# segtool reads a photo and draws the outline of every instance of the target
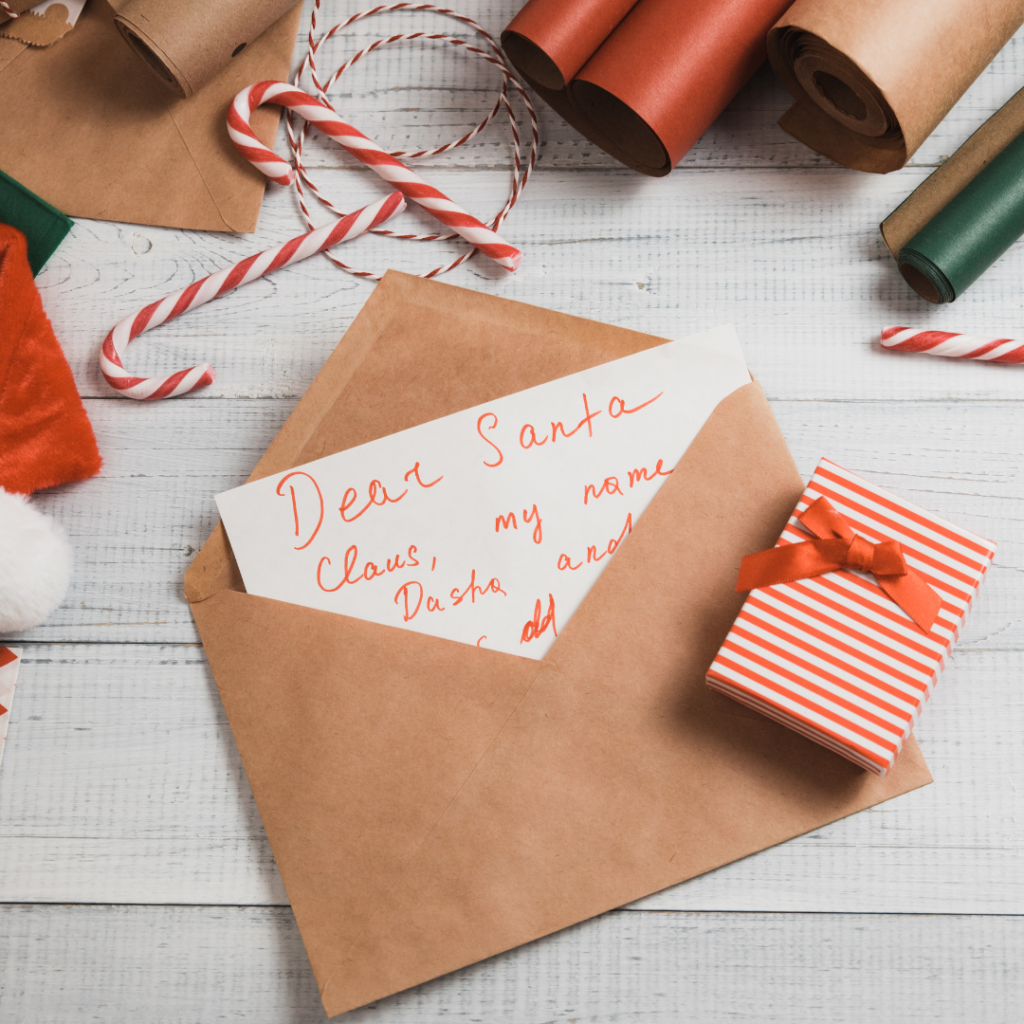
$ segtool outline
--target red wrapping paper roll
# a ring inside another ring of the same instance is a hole
[[[766,57],[766,34],[790,5],[790,0],[585,0],[572,5],[559,0],[531,0],[503,33],[502,41],[511,60],[537,90],[567,121],[621,162],[645,174],[666,175],[699,138]],[[581,68],[578,61],[601,33],[607,33]]]
[[[530,0],[502,35],[502,45],[509,57],[520,71],[533,81],[548,89],[563,90],[636,3],[638,0],[577,0],[573,3],[566,3],[562,0]]]

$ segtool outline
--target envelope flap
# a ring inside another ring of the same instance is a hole
[[[226,110],[239,88],[261,79],[287,76],[302,5],[287,13],[190,100],[178,99],[162,86],[118,35],[113,22],[114,12],[106,0],[91,0],[74,28],[57,46],[23,52],[0,69],[0,86],[13,115],[0,119],[0,168],[61,210],[73,216],[209,230],[254,231],[265,185],[264,177],[233,149],[226,131]],[[272,146],[279,117],[279,108],[267,107],[254,112],[253,127],[259,137]]]
[[[216,76],[191,97],[173,104],[169,113],[209,196],[223,222],[222,230],[250,232],[256,229],[265,183],[264,175],[242,158],[231,141],[226,128],[227,111],[231,101],[240,90],[260,80],[287,80],[302,13],[302,4],[298,3],[265,31]],[[273,149],[282,109],[268,104],[253,112],[250,121],[254,134],[267,146]],[[296,234],[301,233],[301,226],[296,222]]]
[[[231,728],[315,972],[321,982],[354,942],[507,719],[539,670],[539,663],[341,616],[224,590],[192,608]]]
[[[329,1014],[338,1013],[558,930],[927,783],[931,779],[916,744],[907,744],[891,777],[880,780],[785,728],[707,689],[703,677],[743,602],[733,587],[743,554],[773,545],[804,486],[759,387],[752,382],[721,403],[548,654],[534,683],[348,954],[339,959],[321,994]]]

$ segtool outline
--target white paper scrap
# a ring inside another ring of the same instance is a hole
[[[21,658],[22,650],[18,648],[11,648],[0,645],[0,762],[2,760],[10,717],[10,710],[14,694]]]

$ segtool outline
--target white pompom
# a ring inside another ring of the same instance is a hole
[[[61,603],[70,582],[72,558],[72,549],[63,529],[56,521],[33,508],[25,497],[7,492],[0,488],[0,635],[28,629],[42,623]]]

